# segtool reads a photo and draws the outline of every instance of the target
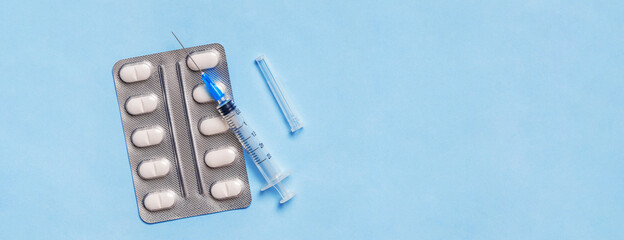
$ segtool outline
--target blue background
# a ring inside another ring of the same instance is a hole
[[[183,3],[118,1],[84,3],[75,1],[41,3],[25,1],[4,1],[0,10],[1,75],[0,100],[0,239],[28,238],[177,239],[393,238],[412,239],[624,239],[624,118],[622,93],[624,86],[624,1],[502,1],[455,1],[401,2],[335,1],[228,1]],[[288,184],[299,191],[297,197],[280,208],[275,192],[259,193],[263,181],[256,169],[247,161],[253,200],[250,208],[149,225],[139,219],[111,71],[113,64],[121,59],[180,48],[169,32],[174,30],[188,47],[217,42],[226,48],[235,97],[246,117],[284,167],[295,170]],[[253,60],[264,53],[305,124],[303,131],[292,136]]]

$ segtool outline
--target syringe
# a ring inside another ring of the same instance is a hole
[[[254,163],[267,182],[261,189],[261,192],[271,187],[275,188],[281,197],[280,203],[284,203],[292,198],[296,194],[290,191],[280,182],[284,179],[289,176],[292,172],[283,172],[273,160],[271,154],[265,149],[265,145],[258,138],[256,133],[248,125],[245,121],[240,111],[236,106],[231,97],[224,94],[217,86],[207,73],[202,70],[201,75],[203,81],[209,93],[218,103],[217,109],[227,123],[229,127],[251,157]],[[185,51],[195,66],[199,66],[195,62],[190,54],[182,44],[174,33],[171,32]]]

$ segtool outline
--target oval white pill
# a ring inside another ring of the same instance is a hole
[[[133,132],[131,138],[133,144],[138,147],[145,147],[155,145],[161,143],[164,137],[164,130],[160,127],[151,127],[138,129]]]
[[[158,158],[160,159],[145,160],[140,163],[138,167],[138,173],[141,178],[146,179],[152,179],[159,178],[165,176],[170,172],[171,166],[170,161],[164,158]]]
[[[215,50],[206,50],[208,51],[203,51],[191,53],[189,58],[188,56],[187,61],[187,65],[190,69],[194,71],[198,71],[201,69],[207,69],[215,67],[218,64],[219,60],[219,53]],[[197,65],[194,64],[197,63]],[[195,62],[192,61],[194,60]]]
[[[156,108],[158,104],[158,100],[155,94],[148,94],[146,95],[137,96],[133,97],[130,97],[127,101],[125,105],[127,112],[132,115],[138,115],[153,112]]]
[[[199,103],[204,103],[213,102],[214,100],[209,94],[205,86],[205,84],[201,84],[197,86],[193,89],[192,95],[194,100]],[[218,81],[216,84],[219,89],[223,92],[225,93],[226,91],[226,87],[222,82]]]
[[[151,74],[151,65],[146,62],[139,62],[141,63],[128,64],[123,66],[120,71],[119,74],[120,77],[124,82],[129,83],[141,81],[145,80],[149,78]]]
[[[175,203],[176,199],[176,194],[170,190],[165,191],[149,193],[144,199],[144,207],[150,211],[157,211],[172,208]]]
[[[227,148],[211,151],[207,153],[206,154],[204,158],[205,162],[208,166],[212,168],[216,168],[220,167],[227,166],[233,163],[236,157],[236,150],[233,148],[229,147]]]
[[[220,181],[212,185],[211,190],[211,195],[215,198],[219,200],[225,199],[232,198],[239,196],[242,191],[242,184],[241,180],[237,179],[232,179],[234,180]]]
[[[199,128],[200,132],[204,135],[213,135],[217,134],[222,133],[228,130],[229,128],[224,120],[220,117],[215,117],[213,118],[205,118],[201,120],[200,119],[200,124]]]

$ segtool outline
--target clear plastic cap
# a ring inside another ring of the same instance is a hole
[[[293,133],[303,127],[303,123],[297,115],[291,106],[287,98],[284,93],[283,89],[279,83],[274,77],[265,59],[264,55],[261,55],[255,60],[262,74],[279,106],[284,116],[287,120],[290,127]]]

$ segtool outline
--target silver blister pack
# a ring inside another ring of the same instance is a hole
[[[120,60],[113,66],[113,73],[139,213],[142,220],[147,223],[152,223],[217,212],[248,207],[251,202],[251,198],[242,146],[231,131],[227,127],[216,108],[217,103],[208,96],[196,66],[188,61],[187,53],[181,49],[177,50]],[[187,48],[200,67],[208,66],[207,73],[217,81],[220,89],[232,96],[231,87],[224,48],[219,43]]]

